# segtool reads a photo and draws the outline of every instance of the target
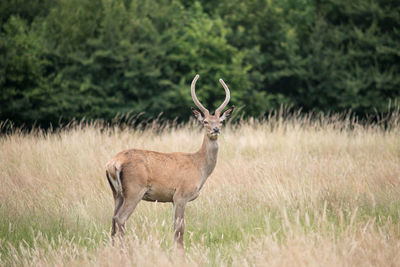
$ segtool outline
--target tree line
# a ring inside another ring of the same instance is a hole
[[[178,117],[184,120],[190,116],[189,106],[193,106],[189,86],[196,73],[200,74],[197,93],[201,102],[210,109],[217,107],[224,99],[224,91],[217,81],[222,77],[231,89],[231,102],[240,108],[244,116],[257,116],[286,104],[307,111],[340,112],[350,110],[362,114],[385,111],[389,102],[397,104],[400,98],[400,6],[397,0],[251,0],[247,1],[231,0],[211,1],[157,0],[11,0],[0,2],[0,121],[8,119],[18,124],[46,126],[75,118],[101,119],[109,120],[117,114],[143,113],[142,118],[152,118],[163,112],[163,118],[172,119]]]

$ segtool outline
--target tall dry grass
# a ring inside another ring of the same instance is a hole
[[[128,233],[125,247],[113,247],[108,237],[113,207],[112,194],[105,177],[104,164],[120,150],[133,147],[167,152],[176,151],[194,152],[201,145],[202,133],[194,123],[183,125],[153,124],[148,127],[136,130],[129,127],[105,127],[99,123],[73,125],[51,133],[38,130],[28,133],[16,130],[0,138],[0,266],[112,266],[116,265],[157,266],[179,265],[202,266],[400,266],[400,118],[394,114],[383,126],[378,123],[362,125],[348,116],[274,116],[262,121],[251,119],[224,128],[220,140],[220,152],[216,169],[207,181],[198,199],[188,205],[186,216],[186,263],[177,261],[173,247],[172,228],[172,206],[168,204],[141,202],[127,223]]]

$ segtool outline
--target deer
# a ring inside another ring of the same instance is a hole
[[[140,200],[155,202],[172,202],[174,211],[174,243],[178,249],[184,249],[183,241],[184,229],[184,214],[187,203],[197,198],[204,184],[213,171],[216,165],[219,145],[218,138],[221,132],[222,122],[230,117],[235,107],[231,107],[221,114],[230,100],[230,90],[223,80],[219,79],[226,93],[225,101],[215,110],[214,116],[199,102],[195,92],[195,85],[199,77],[197,73],[191,84],[191,96],[198,109],[191,108],[194,116],[204,127],[204,136],[202,144],[199,150],[193,153],[176,152],[172,153],[163,153],[149,150],[129,149],[120,152],[106,164],[106,176],[112,191],[115,205],[112,221],[111,234],[113,243],[118,228],[119,235],[123,240],[125,233],[125,223],[133,212]]]

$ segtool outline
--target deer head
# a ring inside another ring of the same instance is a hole
[[[225,108],[228,103],[230,99],[230,93],[229,89],[222,79],[219,79],[219,81],[222,85],[225,90],[226,97],[223,103],[216,110],[214,115],[211,115],[207,109],[200,103],[196,96],[195,89],[195,85],[199,77],[198,73],[194,78],[191,85],[191,92],[192,98],[195,104],[200,110],[199,111],[192,107],[192,112],[194,115],[203,125],[207,135],[210,139],[215,140],[218,138],[223,121],[230,117],[234,109],[234,105],[228,109],[221,115],[221,111]]]

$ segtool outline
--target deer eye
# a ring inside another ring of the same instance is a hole
[[[208,123],[208,121],[203,121],[203,122],[206,126]]]

